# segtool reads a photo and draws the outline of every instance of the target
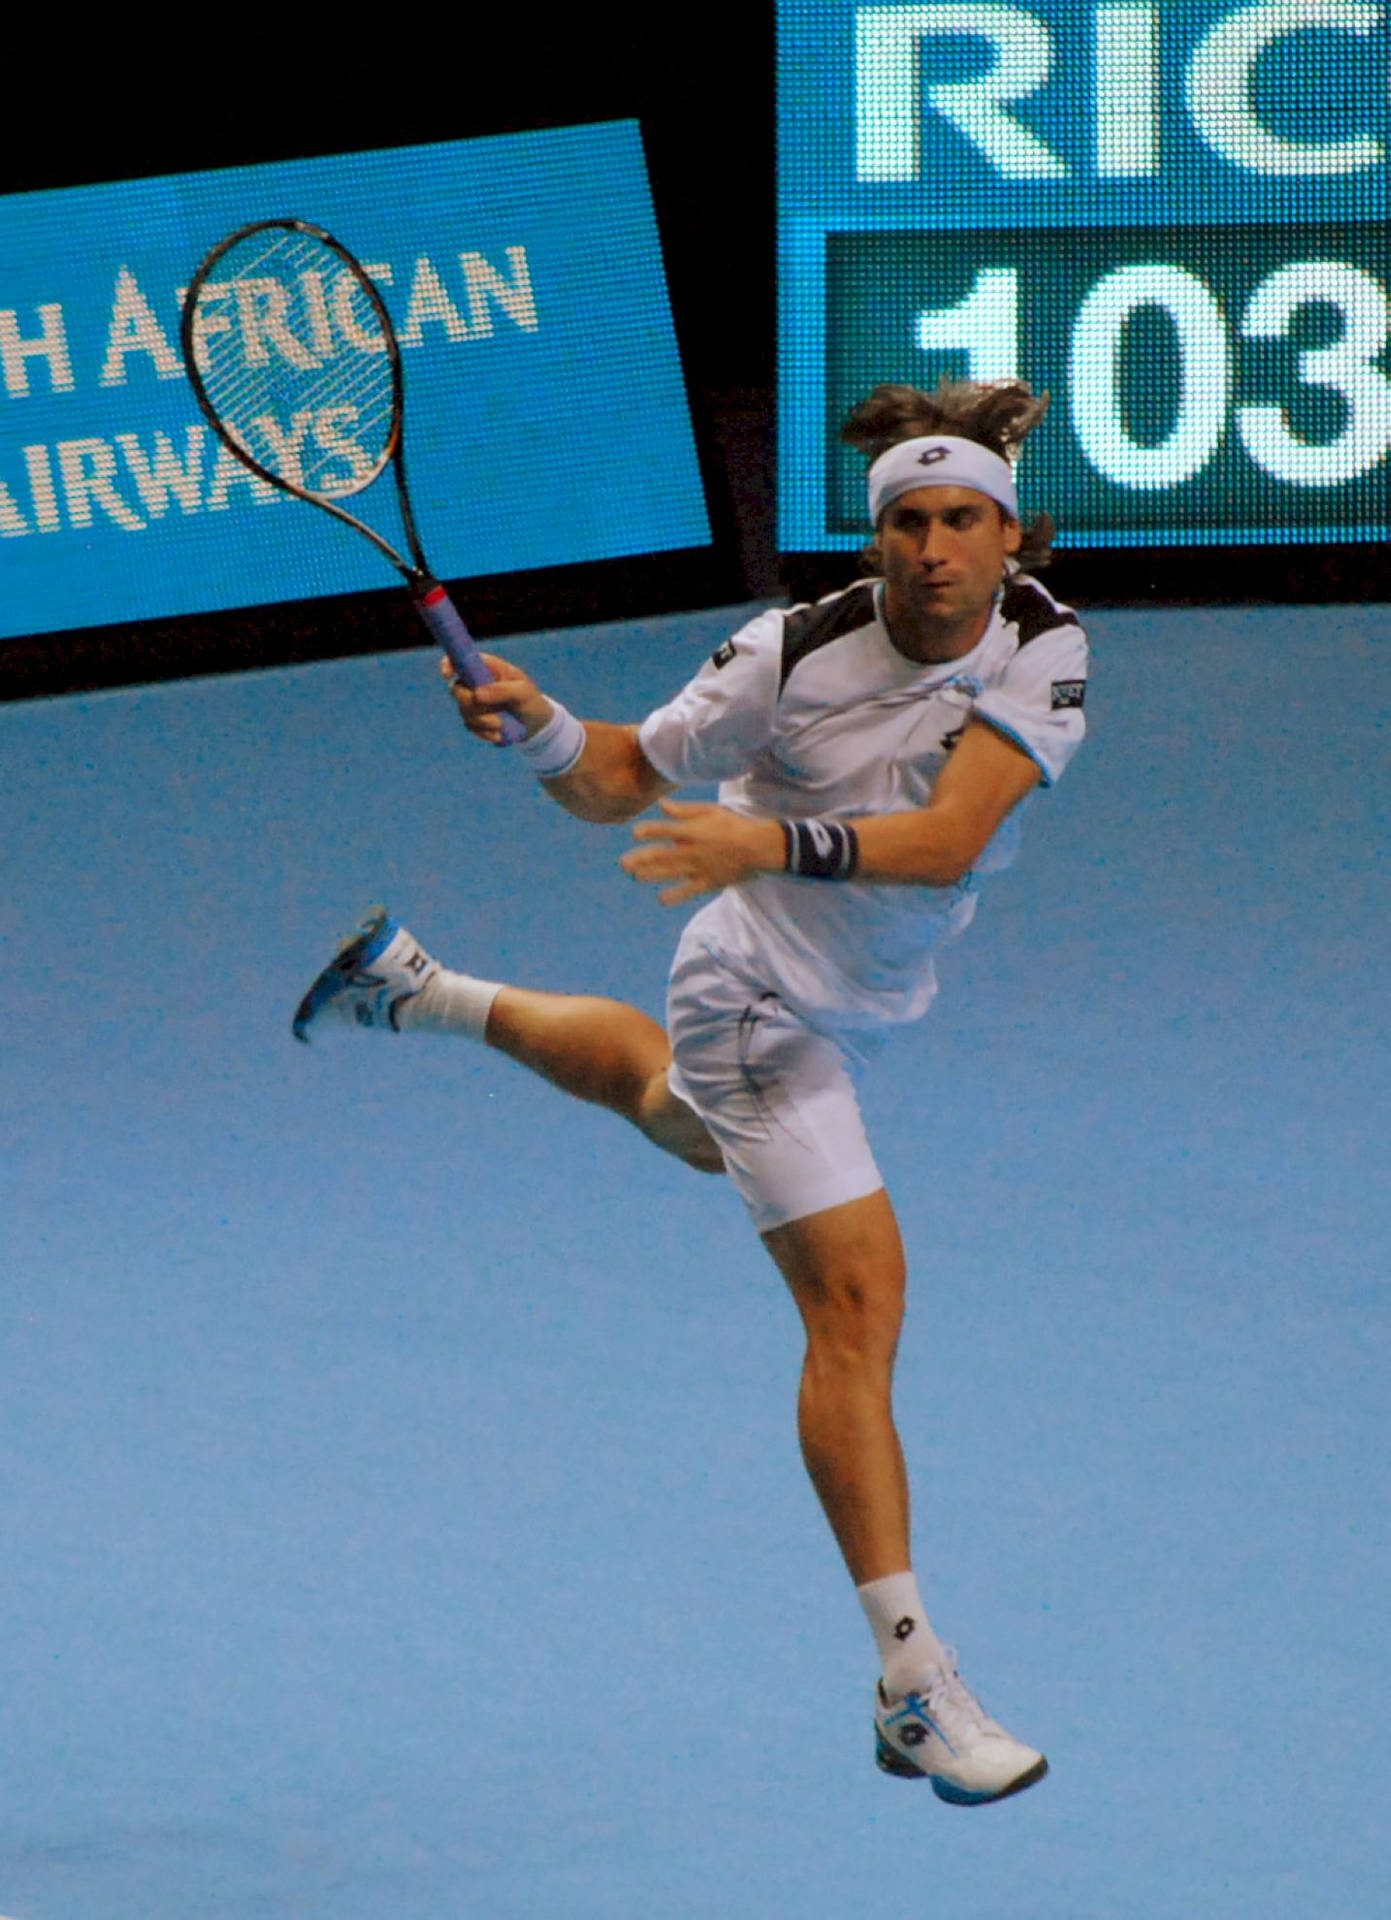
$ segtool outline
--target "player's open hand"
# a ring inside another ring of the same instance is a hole
[[[493,681],[473,689],[457,678],[453,665],[446,656],[441,659],[441,675],[449,684],[465,725],[473,735],[493,745],[501,745],[501,713],[507,710],[517,716],[529,737],[544,727],[551,715],[551,703],[524,671],[512,662],[485,652],[481,656],[495,677]]]
[[[660,804],[665,820],[641,822],[631,830],[638,845],[621,856],[620,864],[636,881],[663,886],[658,898],[663,905],[678,905],[705,893],[744,881],[760,872],[781,870],[784,863],[784,838],[778,821],[754,819],[719,806],[663,799]]]

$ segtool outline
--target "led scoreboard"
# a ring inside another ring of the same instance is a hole
[[[981,4],[780,0],[780,544],[790,552],[857,546],[866,534],[862,459],[838,445],[837,426],[857,399],[883,380],[932,387],[939,377],[1023,377],[1054,400],[1020,467],[1026,513],[1046,508],[1058,518],[1060,546],[1117,546],[1366,541],[1385,537],[1391,517],[1391,247],[1388,243],[1388,6],[1368,0],[1035,0]]]

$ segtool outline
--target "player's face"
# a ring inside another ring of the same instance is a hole
[[[878,533],[887,613],[896,644],[920,658],[953,658],[971,650],[983,634],[1004,573],[1006,556],[1019,552],[1022,528],[988,496],[960,485],[917,488],[899,497],[884,511]]]

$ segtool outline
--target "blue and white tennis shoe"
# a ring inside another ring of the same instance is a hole
[[[308,1044],[311,1026],[325,1017],[359,1027],[397,1030],[397,1014],[401,1003],[417,994],[439,970],[438,963],[423,951],[416,940],[380,906],[370,909],[358,929],[341,943],[332,961],[318,976],[299,1005],[293,1021],[294,1037]]]
[[[955,1670],[955,1655],[949,1668],[936,1670],[924,1689],[890,1701],[880,1682],[876,1699],[876,1759],[880,1769],[899,1778],[928,1779],[936,1796],[953,1805],[970,1806],[986,1804],[1022,1791],[1045,1777],[1049,1765],[1042,1754],[1017,1740],[987,1714]]]

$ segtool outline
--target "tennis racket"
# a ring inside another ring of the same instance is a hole
[[[182,355],[198,405],[223,443],[251,472],[295,497],[319,506],[366,537],[405,578],[420,619],[447,654],[459,678],[472,688],[494,680],[453,601],[426,564],[408,492],[403,447],[404,388],[399,345],[382,297],[363,266],[329,233],[299,220],[274,218],[243,226],[213,247],[196,272],[184,298],[181,327]],[[391,466],[406,554],[341,503],[369,489]],[[514,714],[501,714],[503,742],[520,740],[526,731]]]

